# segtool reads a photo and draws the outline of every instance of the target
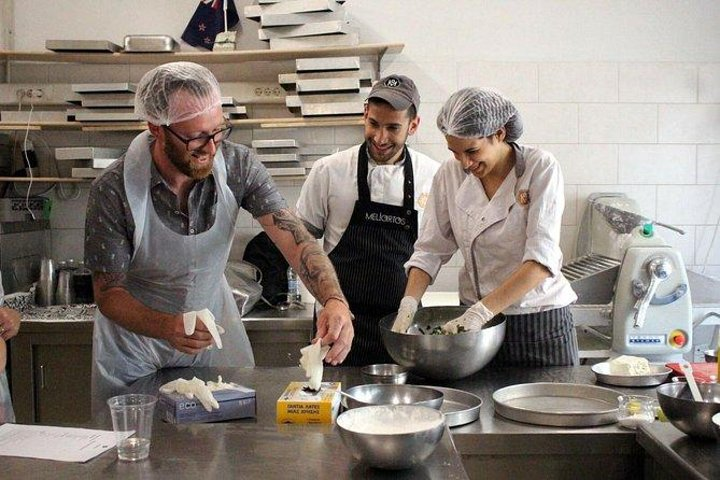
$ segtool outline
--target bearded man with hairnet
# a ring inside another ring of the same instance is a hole
[[[443,106],[437,118],[437,125],[454,157],[443,164],[435,177],[413,254],[405,266],[409,273],[404,299],[395,322],[401,329],[410,324],[417,303],[442,266],[459,250],[465,260],[460,279],[460,301],[470,307],[462,316],[445,324],[442,329],[451,335],[478,329],[489,322],[507,321],[505,338],[493,365],[532,366],[575,365],[579,363],[577,341],[569,305],[578,298],[561,272],[562,255],[559,245],[561,222],[564,205],[563,179],[559,164],[551,153],[534,147],[517,143],[522,133],[521,115],[511,102],[496,91],[467,87],[453,94]]]
[[[250,211],[324,308],[318,317],[318,340],[333,345],[325,360],[333,364],[341,363],[350,349],[353,333],[350,311],[330,262],[300,221],[291,213],[265,168],[247,147],[228,141],[233,126],[223,116],[219,84],[213,74],[206,68],[188,61],[163,64],[145,74],[138,84],[135,101],[135,114],[148,122],[148,129],[133,140],[126,153],[91,184],[86,221],[85,262],[93,272],[93,283],[98,312],[95,319],[93,346],[93,388],[120,387],[165,367],[206,366],[254,366],[252,350],[224,273],[240,208]],[[219,331],[224,331],[221,348],[212,345],[211,330],[200,320],[186,328],[183,314],[208,309],[213,315]]]

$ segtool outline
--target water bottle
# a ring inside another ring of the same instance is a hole
[[[300,302],[301,300],[299,281],[297,274],[292,268],[293,267],[288,267],[287,273],[288,283],[288,302],[291,303]]]

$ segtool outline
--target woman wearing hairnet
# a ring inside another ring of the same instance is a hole
[[[459,249],[465,261],[460,280],[460,299],[463,304],[472,305],[464,315],[443,325],[443,330],[449,334],[478,329],[498,314],[506,318],[506,337],[494,361],[496,365],[541,366],[578,364],[577,341],[569,305],[578,298],[561,272],[562,256],[559,246],[561,219],[564,206],[563,180],[559,165],[552,154],[537,148],[516,143],[522,133],[522,121],[516,107],[499,93],[487,89],[465,88],[452,95],[439,112],[437,124],[455,158],[444,163],[435,177],[414,253],[405,266],[409,270],[408,285],[393,329],[403,331],[410,325],[419,300],[436,277],[440,268]]]

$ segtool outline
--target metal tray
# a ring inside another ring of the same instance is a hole
[[[103,40],[46,40],[45,45],[46,49],[58,52],[118,52],[122,49],[120,46],[109,41]]]
[[[454,427],[464,425],[472,422],[478,419],[482,402],[481,398],[471,393],[462,390],[435,386],[427,386],[425,387],[440,391],[444,394],[444,399],[440,410],[445,414],[447,427]]]
[[[179,50],[179,45],[170,35],[126,35],[124,38],[124,51],[128,53],[158,53],[173,52]]]
[[[659,385],[667,381],[673,370],[664,365],[650,364],[651,374],[643,375],[620,375],[610,373],[610,367],[608,362],[603,362],[591,366],[591,370],[595,373],[597,381],[605,384],[628,387],[646,387]]]
[[[581,384],[563,383],[541,383],[516,384],[493,392],[493,400],[496,413],[508,419],[531,424],[567,427],[579,427],[603,425],[617,422],[618,400],[620,393],[607,388]]]

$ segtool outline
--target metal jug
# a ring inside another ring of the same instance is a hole
[[[54,263],[52,259],[48,258],[42,258],[40,265],[40,277],[37,285],[36,296],[36,304],[40,306],[48,306],[52,305],[56,289],[56,281]]]
[[[73,269],[61,269],[58,271],[57,286],[55,297],[55,303],[58,305],[65,305],[74,303],[74,291],[72,279],[73,277]]]

